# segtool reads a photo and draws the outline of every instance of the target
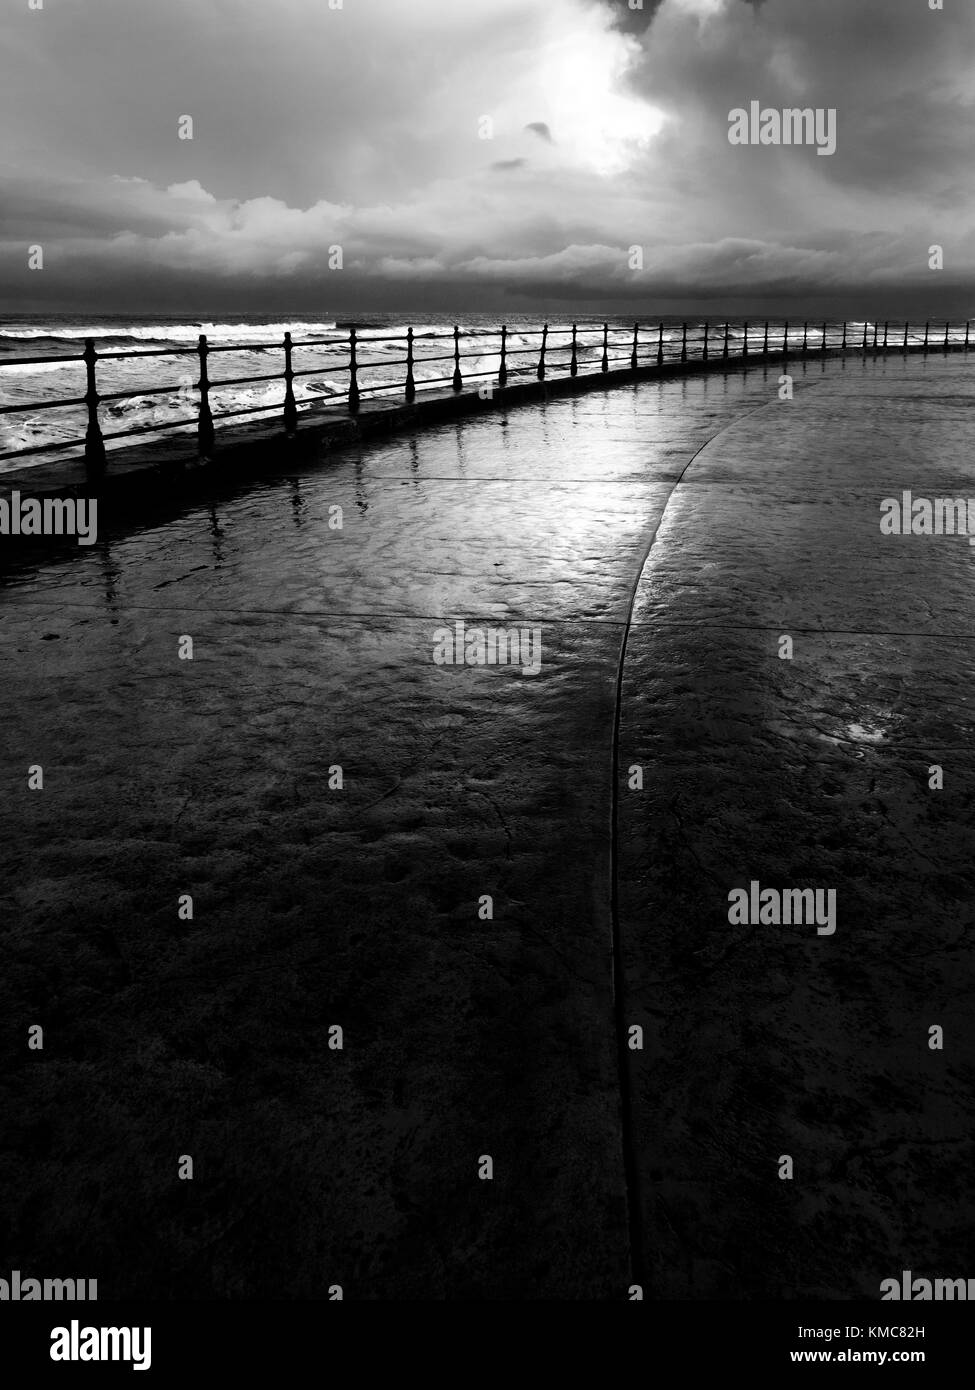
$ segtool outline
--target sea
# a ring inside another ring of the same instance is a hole
[[[280,416],[284,399],[284,332],[292,333],[293,392],[299,414],[343,402],[349,385],[350,329],[356,328],[358,384],[363,396],[402,397],[405,383],[408,327],[414,332],[414,378],[418,390],[451,385],[456,325],[464,383],[491,383],[501,364],[501,323],[497,315],[425,315],[423,320],[374,313],[360,316],[308,317],[225,315],[214,321],[171,315],[48,316],[0,315],[0,473],[81,454],[87,422],[85,364],[80,359],[87,337],[95,340],[100,425],[109,451],[144,439],[195,433],[199,401],[199,337],[205,335],[209,352],[210,406],[218,431],[222,414],[235,422]],[[512,315],[506,329],[508,381],[536,376],[541,354],[543,323]],[[661,344],[667,362],[680,358],[684,321],[671,316],[639,324],[638,362],[653,363]],[[603,353],[603,317],[575,319],[579,373],[599,372]],[[553,376],[567,372],[572,342],[572,322],[551,320],[545,338],[546,369]],[[608,320],[608,354],[611,367],[629,364],[634,334],[633,318],[619,316]],[[688,355],[699,357],[706,330],[712,352],[724,345],[725,323],[687,321]],[[770,347],[802,347],[804,325],[769,323]],[[861,321],[846,324],[847,341],[859,345],[865,331],[872,346],[875,326],[882,342],[883,326]],[[745,334],[744,322],[727,325],[731,353],[739,354]],[[826,345],[839,346],[843,335],[842,322],[825,323]],[[747,326],[750,346],[760,348],[764,340],[764,321]],[[809,347],[822,345],[824,324],[808,326]],[[903,342],[904,325],[890,326],[890,342]],[[923,324],[909,329],[909,342],[923,342]],[[964,324],[949,330],[949,341],[964,340]],[[932,329],[932,341],[944,341],[944,325]]]

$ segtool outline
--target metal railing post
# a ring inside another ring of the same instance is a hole
[[[908,350],[909,322],[905,322],[903,345],[903,352],[906,354]]]
[[[706,320],[704,327],[704,336],[702,352],[702,361],[709,361],[709,324]]]
[[[601,363],[601,371],[606,374],[609,370],[608,355],[608,324],[604,324],[603,351]]]
[[[788,340],[789,322],[785,321],[783,333],[783,344],[782,346],[783,360],[786,360],[788,355]]]
[[[929,332],[930,324],[928,320],[925,325],[925,329],[924,342],[923,346],[925,354],[929,351]]]
[[[862,352],[865,354],[868,350],[868,325],[866,321],[864,323],[862,343]]]
[[[657,362],[658,368],[662,366],[664,361],[663,346],[663,327],[662,322],[659,324],[658,339]]]
[[[803,331],[802,354],[807,356],[808,350],[808,322],[804,322]]]
[[[682,344],[680,357],[681,363],[686,363],[688,359],[687,346],[687,325],[685,321],[682,326]]]
[[[768,321],[765,321],[764,328],[763,355],[767,355],[769,350],[768,330],[769,326]]]
[[[546,375],[545,358],[548,329],[548,325],[543,325],[541,350],[539,362],[537,370],[537,377],[539,381],[543,381]]]
[[[213,420],[209,402],[209,383],[207,362],[208,352],[207,335],[200,335],[198,341],[198,349],[200,365],[200,375],[198,385],[200,396],[198,427],[198,448],[201,456],[206,457],[213,452],[215,437]]]
[[[965,337],[964,344],[964,348],[967,352],[969,349],[969,339],[970,321],[966,321]]]
[[[631,356],[631,370],[636,371],[638,366],[638,339],[639,325],[635,323],[632,349]]]
[[[506,325],[502,325],[501,332],[501,359],[498,377],[499,388],[504,388],[507,382],[506,347],[507,329]]]
[[[412,404],[415,400],[416,394],[416,388],[414,374],[414,330],[410,325],[407,335],[407,370],[405,386],[405,398],[407,402]]]
[[[463,381],[460,368],[459,327],[455,324],[454,329],[454,370],[452,380],[452,388],[455,393],[460,392],[463,388]]]
[[[86,338],[83,357],[86,365],[86,391],[85,400],[88,416],[84,455],[86,471],[91,478],[97,477],[104,472],[106,461],[106,453],[97,411],[99,400],[96,382],[96,365],[97,356],[93,338]]]
[[[825,354],[827,347],[827,326],[825,321],[822,326],[821,352]]]
[[[297,408],[293,391],[292,350],[293,345],[290,331],[286,331],[284,335],[285,369],[284,375],[285,385],[285,396],[283,412],[283,421],[286,435],[290,437],[296,433],[297,427]]]
[[[949,338],[950,320],[946,324],[943,350],[947,352],[949,345]]]
[[[844,319],[841,349],[845,352],[847,348],[847,324]]]
[[[744,334],[743,339],[742,356],[743,360],[747,359],[748,353],[748,322],[745,320],[743,332]]]
[[[577,325],[573,322],[572,329],[572,338],[570,368],[570,377],[576,377],[578,373],[577,344]]]
[[[353,326],[350,330],[350,382],[348,396],[348,413],[357,414],[360,408],[360,400],[357,376],[358,371],[356,330]]]
[[[873,329],[873,340],[872,347],[874,352],[877,352],[878,338],[878,329],[879,325],[875,321]]]
[[[724,338],[723,351],[722,355],[725,360],[729,357],[729,323],[726,321]]]
[[[885,321],[884,327],[883,350],[886,354],[888,350],[888,335],[889,321]]]

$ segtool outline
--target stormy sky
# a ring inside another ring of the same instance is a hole
[[[632,9],[628,0],[345,0],[334,10],[327,0],[64,0],[3,1],[0,47],[0,291],[9,310],[319,312],[577,305],[581,309],[734,310],[975,315],[975,4],[953,0],[932,11],[927,0],[649,0]],[[825,158],[809,147],[729,145],[729,111],[755,100],[765,107],[837,108],[837,151]],[[944,247],[944,270],[928,268],[932,244]],[[29,246],[43,247],[43,270],[28,269]],[[342,247],[342,269],[329,269],[329,247]],[[184,116],[192,117],[192,139],[178,138]],[[643,268],[633,268],[633,246],[642,248]]]

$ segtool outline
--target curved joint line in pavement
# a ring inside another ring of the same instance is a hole
[[[611,916],[612,994],[617,1041],[622,1151],[632,1280],[646,1289],[647,1277],[639,1173],[633,1132],[631,1079],[627,1043],[618,891],[619,789],[619,751],[623,677],[628,641],[639,587],[654,544],[672,499],[694,462],[720,436],[745,420],[779,402],[765,400],[760,406],[736,416],[707,439],[686,462],[668,494],[640,559],[632,587],[622,634],[617,674],[612,751],[611,842]],[[810,383],[807,390],[821,383]]]

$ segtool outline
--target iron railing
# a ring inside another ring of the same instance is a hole
[[[570,341],[558,347],[549,346],[549,324],[537,329],[464,330],[464,340],[499,339],[499,367],[465,374],[461,362],[484,355],[483,350],[461,352],[461,329],[454,326],[450,353],[417,358],[415,330],[408,328],[405,339],[406,356],[374,362],[359,361],[360,340],[355,327],[350,328],[347,343],[335,338],[310,339],[296,343],[286,331],[282,341],[211,345],[203,334],[194,347],[96,352],[94,336],[86,338],[82,354],[10,358],[0,361],[0,367],[84,363],[87,387],[83,396],[0,406],[0,416],[82,406],[88,411],[85,436],[0,452],[0,460],[55,453],[83,447],[87,472],[96,477],[106,469],[106,442],[196,426],[198,454],[209,458],[215,450],[215,422],[271,412],[277,408],[266,403],[213,413],[209,396],[214,389],[282,380],[284,387],[281,409],[283,432],[290,437],[297,431],[299,412],[292,383],[298,378],[345,370],[349,378],[346,391],[313,393],[302,400],[303,405],[321,401],[344,402],[349,415],[359,413],[363,396],[402,394],[408,404],[417,397],[416,364],[453,363],[450,374],[422,380],[423,389],[450,388],[458,394],[468,382],[494,381],[502,392],[513,373],[548,380],[554,355],[568,353],[563,374],[573,379],[581,372],[580,349],[595,348],[596,374],[622,366],[624,371],[650,370],[677,362],[683,365],[719,358],[783,360],[836,350],[869,353],[969,349],[969,322],[964,322],[964,341],[950,342],[951,322],[933,336],[931,320],[910,340],[910,324],[884,322],[881,340],[879,322],[863,324],[862,341],[856,342],[848,335],[849,324],[833,325],[833,341],[829,342],[828,325],[803,323],[801,346],[790,340],[789,322],[770,339],[769,321],[749,341],[750,322],[742,324],[739,350],[732,349],[731,323],[726,321],[712,341],[710,324],[704,323],[699,355],[688,344],[688,323],[682,323],[679,353],[665,354],[663,322],[649,327],[634,323],[628,347],[610,343],[610,324],[599,327],[572,325]],[[99,394],[96,365],[130,359],[193,357],[198,363],[198,404],[193,416],[103,433],[98,406],[110,402],[178,394],[172,384]],[[271,350],[283,351],[284,371],[214,380],[209,375],[209,359],[218,353],[244,353]],[[293,351],[324,346],[347,354],[347,361],[294,370]],[[401,388],[386,382],[361,386],[360,373],[371,368],[406,367]],[[401,333],[369,336],[369,344],[405,341]],[[510,346],[509,338],[540,338],[539,348]],[[526,366],[511,361],[531,354],[532,362]],[[585,342],[584,335],[594,335],[595,341]],[[630,331],[613,327],[614,334]]]

